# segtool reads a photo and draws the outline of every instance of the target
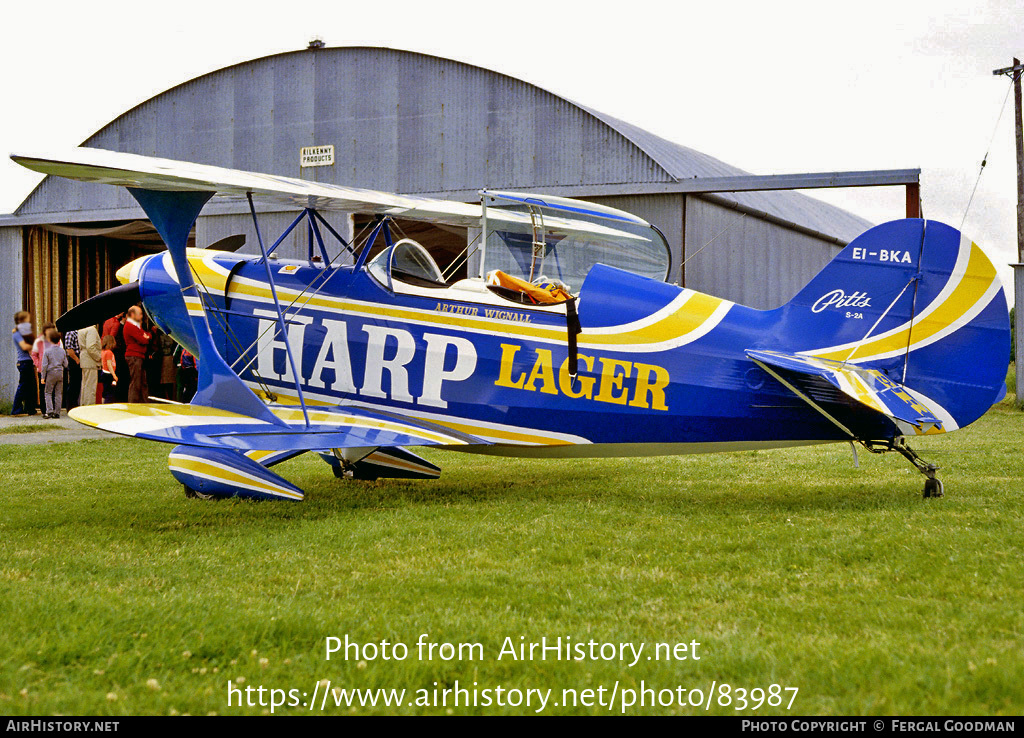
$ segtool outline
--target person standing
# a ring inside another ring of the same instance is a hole
[[[125,354],[130,376],[130,382],[128,396],[128,403],[146,402],[148,398],[148,384],[146,374],[145,358],[152,335],[143,329],[141,322],[143,316],[141,308],[134,306],[129,309],[123,329],[125,346]]]
[[[100,336],[96,326],[89,326],[79,331],[78,336],[80,348],[80,356],[82,375],[79,405],[89,405],[96,404],[97,380],[101,359]]]
[[[112,336],[104,336],[101,343],[102,349],[102,354],[100,375],[100,382],[102,386],[102,403],[107,404],[114,401],[114,390],[117,385],[116,362],[113,352],[115,341]]]
[[[196,393],[198,376],[198,369],[196,361],[193,355],[186,349],[179,347],[181,351],[180,356],[178,377],[181,387],[178,398],[179,402],[190,403]]]
[[[117,332],[118,332],[125,317],[125,313],[118,313],[118,314],[109,318],[103,323],[101,337],[109,335],[116,337]]]
[[[66,383],[65,388],[65,408],[70,410],[77,406],[80,392],[81,378],[81,372],[79,352],[80,348],[77,330],[70,330],[65,333],[63,339],[64,348],[68,358],[68,364],[65,374]]]
[[[102,325],[101,342],[103,337],[110,336],[114,338],[115,342],[114,354],[117,367],[117,373],[123,377],[129,374],[125,353],[126,347],[123,332],[123,326],[127,314],[122,312],[106,320]],[[116,402],[128,402],[129,382],[123,382],[116,388]]]
[[[49,339],[50,332],[55,326],[52,322],[48,322],[43,325],[39,335],[35,339],[30,353],[36,373],[37,383],[37,387],[36,400],[39,408],[45,411],[45,405],[44,401],[45,393],[45,389],[41,372],[42,366],[42,358],[45,351],[51,345]]]
[[[15,327],[12,336],[15,348],[17,368],[19,376],[19,383],[16,390],[12,410],[12,415],[34,415],[36,411],[36,398],[34,365],[30,353],[34,337],[31,324],[31,314],[26,311],[19,311],[14,316]]]
[[[161,394],[164,398],[174,400],[176,395],[175,390],[177,368],[175,362],[174,355],[177,344],[170,336],[165,333],[161,333],[160,336],[161,369],[160,374]]]
[[[61,337],[55,328],[49,328],[46,335],[47,345],[41,358],[40,373],[44,386],[45,409],[44,418],[59,419],[62,404],[64,381],[64,371],[68,364],[68,358],[61,342]]]

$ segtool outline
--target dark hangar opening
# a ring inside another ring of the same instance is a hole
[[[67,224],[46,224],[27,226],[23,229],[22,291],[26,310],[31,312],[37,325],[53,321],[73,306],[118,284],[115,274],[122,266],[141,256],[161,251],[165,248],[156,231],[147,220],[130,220]],[[194,231],[189,246],[194,245]]]

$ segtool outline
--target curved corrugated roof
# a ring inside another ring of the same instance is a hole
[[[849,241],[874,224],[845,210],[797,192],[789,191],[752,191],[732,193],[724,192],[715,195],[745,207],[766,212],[778,218],[813,230]],[[695,178],[739,176],[751,173],[696,150],[667,140],[634,125],[588,107],[580,106],[630,140],[661,167],[672,179],[679,180]]]
[[[463,193],[487,187],[512,190],[658,182],[747,174],[743,170],[518,79],[461,62],[420,53],[375,47],[336,47],[272,55],[217,70],[171,88],[124,113],[88,139],[86,146],[297,177],[300,145],[335,143],[337,165],[300,173],[321,181],[406,193]],[[795,192],[768,192],[722,193],[718,196],[811,230],[849,240],[871,224],[841,209]],[[97,214],[135,205],[126,195],[109,188],[83,188],[81,183],[46,178],[18,208],[18,215],[86,211]]]

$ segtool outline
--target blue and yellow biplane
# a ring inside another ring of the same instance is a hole
[[[305,493],[269,468],[306,451],[319,453],[340,478],[436,478],[441,470],[407,449],[438,445],[465,452],[532,457],[619,457],[698,453],[844,442],[904,455],[926,476],[925,496],[942,495],[935,465],[924,462],[908,445],[908,437],[951,432],[974,421],[1004,396],[1010,337],[1006,298],[993,264],[973,241],[941,222],[907,218],[874,227],[851,242],[790,302],[774,310],[757,310],[667,283],[670,250],[658,230],[633,215],[587,202],[483,190],[480,205],[434,200],[92,149],[54,157],[14,155],[13,160],[37,172],[128,188],[159,232],[168,250],[133,261],[117,273],[122,285],[73,308],[58,323],[62,330],[92,324],[139,302],[155,324],[198,357],[199,388],[190,405],[161,402],[80,407],[70,414],[79,422],[116,433],[173,444],[168,466],[191,496],[302,500]],[[210,198],[247,201],[257,230],[259,255],[187,247],[190,230]],[[461,256],[462,279],[440,269],[428,250],[411,238],[396,238],[396,218],[465,229],[478,235]],[[302,212],[269,247],[260,232],[256,202],[288,205]],[[299,226],[309,235],[306,260],[276,259],[277,246]],[[370,218],[365,237],[346,240],[327,218],[342,212]]]

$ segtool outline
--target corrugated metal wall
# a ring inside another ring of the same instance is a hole
[[[0,275],[0,323],[3,327],[0,331],[0,402],[9,403],[13,401],[18,379],[14,347],[10,336],[14,313],[22,309],[22,247],[23,235],[21,226],[0,227],[0,253],[3,259],[3,269]]]
[[[686,283],[688,287],[760,309],[779,307],[790,299],[839,252],[840,246],[813,237],[710,202],[697,197],[688,197],[686,215],[686,252],[694,257],[686,264]]]

